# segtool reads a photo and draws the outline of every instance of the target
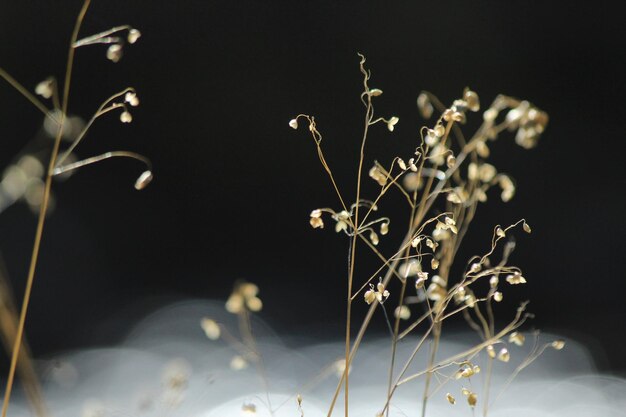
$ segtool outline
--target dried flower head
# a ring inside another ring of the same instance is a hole
[[[370,289],[364,293],[364,297],[365,301],[368,305],[375,301],[377,301],[382,304],[389,296],[390,294],[385,288],[381,281],[376,286],[375,288],[373,284],[370,284]]]

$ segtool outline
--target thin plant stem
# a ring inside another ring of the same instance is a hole
[[[67,111],[71,79],[75,50],[73,45],[77,38],[80,27],[86,13],[90,4],[90,0],[85,0],[77,18],[71,39],[68,55],[64,84],[62,106],[62,110],[58,127],[46,175],[43,197],[39,214],[32,253],[17,331],[12,353],[10,367],[7,380],[2,408],[1,417],[6,417],[12,390],[24,329],[37,263],[44,227],[46,214],[49,201],[53,172],[58,154]]]

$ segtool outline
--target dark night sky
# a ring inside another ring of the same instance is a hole
[[[385,91],[376,108],[381,115],[396,114],[402,120],[393,134],[376,128],[370,138],[370,163],[376,151],[388,156],[411,151],[421,121],[414,102],[421,89],[432,91],[448,104],[470,85],[487,105],[499,92],[530,100],[550,114],[550,125],[538,147],[528,152],[518,147],[506,136],[492,148],[492,163],[517,179],[518,193],[510,204],[494,202],[482,206],[460,259],[485,250],[494,223],[509,224],[524,216],[534,228],[531,236],[519,236],[514,260],[530,279],[519,298],[530,297],[535,326],[581,338],[594,350],[601,369],[626,372],[626,361],[620,350],[626,322],[624,260],[624,163],[622,159],[626,84],[624,78],[625,32],[619,15],[608,1],[595,1],[584,8],[557,2],[417,2],[105,1],[95,0],[80,33],[86,35],[126,22],[142,30],[143,36],[116,65],[106,60],[104,46],[78,50],[70,111],[87,118],[103,98],[128,85],[136,87],[141,100],[131,125],[121,125],[114,116],[98,122],[77,152],[86,156],[114,149],[132,149],[152,158],[156,179],[145,192],[136,192],[131,185],[142,168],[130,161],[113,161],[84,169],[68,181],[55,184],[56,208],[47,225],[26,332],[37,356],[92,343],[114,343],[135,317],[170,300],[186,297],[226,298],[235,279],[244,278],[259,283],[266,306],[264,317],[283,332],[321,331],[323,323],[339,337],[344,314],[343,303],[346,242],[331,231],[311,231],[307,214],[315,207],[337,205],[306,132],[293,132],[286,123],[297,113],[313,113],[323,134],[327,158],[344,188],[353,186],[362,116],[357,51],[365,54],[373,74],[371,84]],[[22,2],[4,1],[0,7],[0,65],[30,88],[49,75],[62,73],[73,20],[80,7],[80,1]],[[40,128],[41,115],[7,85],[0,83],[0,162],[4,168]],[[0,215],[0,246],[17,296],[22,294],[36,218],[20,203]]]

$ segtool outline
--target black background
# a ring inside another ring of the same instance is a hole
[[[448,104],[468,86],[478,92],[485,106],[500,92],[530,100],[551,115],[550,125],[537,148],[525,152],[506,135],[492,147],[492,163],[517,179],[517,196],[508,204],[497,202],[496,193],[481,209],[459,260],[486,250],[494,223],[509,224],[524,216],[534,228],[530,237],[517,232],[518,248],[513,258],[530,280],[526,288],[512,293],[501,313],[504,318],[520,299],[530,297],[535,326],[579,338],[592,350],[601,369],[625,373],[626,361],[621,349],[626,321],[624,266],[624,74],[625,35],[619,11],[610,2],[596,1],[583,6],[565,2],[512,1],[504,2],[278,2],[222,1],[94,1],[80,33],[85,36],[125,22],[141,29],[143,36],[116,65],[105,59],[105,46],[78,50],[69,110],[87,118],[108,95],[132,84],[142,100],[130,125],[121,125],[115,115],[98,121],[77,152],[85,157],[112,149],[129,149],[148,155],[154,163],[155,181],[142,193],[131,186],[142,168],[128,160],[111,161],[82,170],[65,183],[55,183],[56,209],[47,223],[27,326],[28,337],[36,356],[96,343],[114,343],[140,315],[169,301],[187,297],[226,298],[235,279],[244,278],[259,284],[265,305],[263,316],[281,332],[340,336],[344,313],[343,301],[347,242],[328,229],[312,231],[307,214],[315,207],[338,206],[305,128],[295,132],[286,124],[297,113],[314,114],[322,131],[327,158],[343,188],[352,191],[362,124],[361,85],[357,52],[365,53],[373,73],[371,85],[385,91],[377,102],[377,113],[401,117],[393,135],[383,127],[372,129],[366,162],[411,153],[421,124],[414,101],[422,88],[430,90]],[[46,76],[63,74],[67,44],[80,1],[3,1],[0,7],[0,65],[31,89]],[[24,204],[15,205],[0,215],[0,245],[17,298],[23,291],[36,219]],[[0,162],[4,168],[38,130],[43,117],[5,83],[0,83]],[[401,199],[391,198],[380,210],[400,216]],[[401,220],[393,224],[388,242],[398,237]],[[391,251],[394,243],[382,243],[382,250]],[[479,115],[467,125],[475,128]]]

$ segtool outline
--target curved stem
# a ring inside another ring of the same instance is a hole
[[[77,169],[84,166],[89,165],[108,159],[115,157],[124,157],[138,160],[146,164],[148,170],[151,170],[151,161],[143,155],[128,151],[111,151],[103,154],[88,158],[69,164],[55,167],[52,172],[52,176],[60,175],[60,174]]]

